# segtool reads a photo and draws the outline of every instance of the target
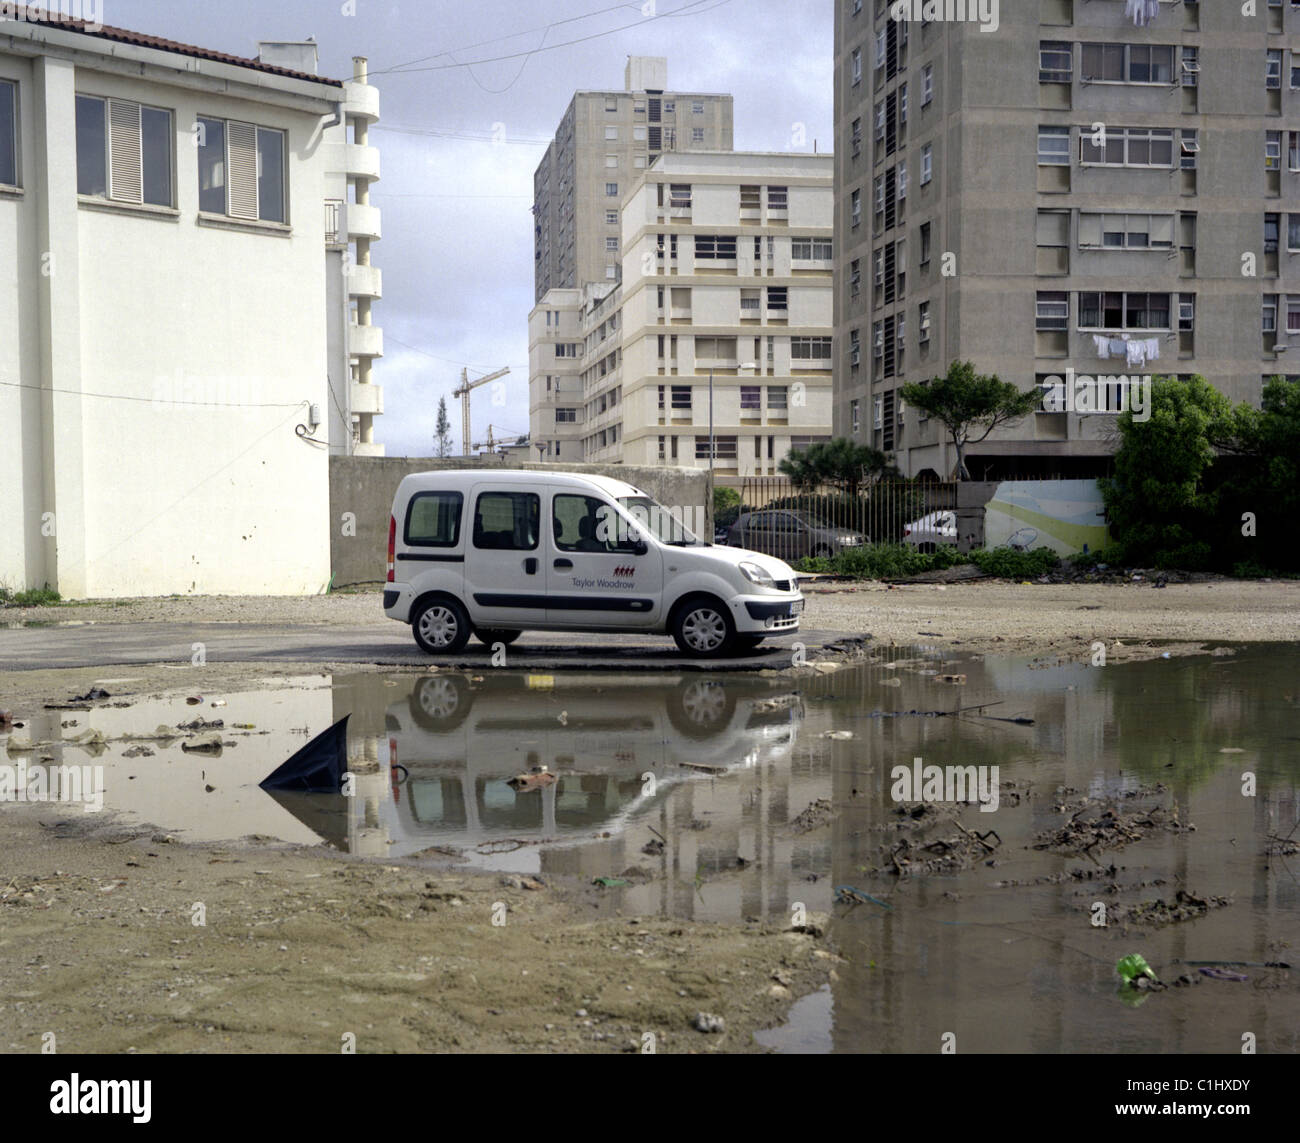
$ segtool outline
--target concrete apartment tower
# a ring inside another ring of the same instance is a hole
[[[894,453],[903,472],[949,474],[956,460],[935,422],[921,421],[897,396],[900,385],[940,375],[959,358],[1024,389],[1058,376],[1202,375],[1232,399],[1258,401],[1263,378],[1300,371],[1300,223],[1300,6],[1269,0],[1247,17],[1238,4],[1162,3],[1151,20],[1119,0],[1045,0],[1031,6],[1002,4],[997,27],[979,24],[973,4],[955,6],[968,20],[895,19],[887,0],[835,0],[835,334],[835,431]],[[1042,410],[971,448],[967,463],[974,478],[1092,476],[1105,471],[1114,446],[1115,409],[1096,414],[1046,399]]]
[[[731,95],[667,92],[667,60],[662,57],[628,57],[623,91],[580,91],[575,93],[534,176],[535,300],[539,303],[550,288],[580,289],[588,282],[617,281],[619,273],[619,208],[631,185],[656,155],[676,151],[731,150],[733,146],[733,100]]]

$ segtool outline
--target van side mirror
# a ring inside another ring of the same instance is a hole
[[[632,550],[635,555],[642,556],[648,554],[648,546],[645,540],[638,538],[633,541]]]

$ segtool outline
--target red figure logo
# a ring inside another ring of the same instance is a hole
[[[619,566],[614,569],[613,576],[633,576],[635,573],[635,566]]]

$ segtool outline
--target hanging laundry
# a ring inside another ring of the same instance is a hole
[[[1097,356],[1101,359],[1109,359],[1110,355],[1110,339],[1099,335],[1092,335]]]
[[[1139,367],[1145,364],[1145,341],[1131,340],[1125,343],[1127,365],[1131,367]]]
[[[1121,339],[1110,339],[1109,344],[1109,356],[1117,359],[1126,357],[1127,350],[1126,349],[1128,342]]]
[[[1144,27],[1154,24],[1159,14],[1159,0],[1126,0],[1125,18],[1131,18],[1135,26]]]
[[[1154,338],[1148,339],[1144,342],[1145,357],[1149,361],[1158,360],[1160,355],[1159,352],[1159,339]]]

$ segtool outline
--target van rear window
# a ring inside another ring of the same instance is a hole
[[[417,492],[409,502],[404,534],[404,542],[410,546],[453,547],[458,546],[463,500],[462,492],[454,491]]]

